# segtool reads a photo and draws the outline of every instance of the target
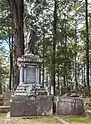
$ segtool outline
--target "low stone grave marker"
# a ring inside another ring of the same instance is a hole
[[[54,102],[56,105],[56,114],[61,115],[74,115],[83,114],[84,112],[84,103],[82,98],[76,97],[66,97],[68,96],[64,97],[58,96],[54,98]]]
[[[10,106],[11,93],[11,91],[7,89],[6,89],[4,93],[3,101],[3,105],[6,106]]]

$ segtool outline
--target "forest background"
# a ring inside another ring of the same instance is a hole
[[[91,34],[90,35],[91,27],[91,1],[83,0],[47,0],[17,0],[6,0],[0,0],[0,90],[2,93],[2,88],[6,86],[5,85],[8,78],[9,82],[9,88],[10,90],[15,89],[15,88],[18,84],[18,79],[19,75],[17,65],[17,59],[18,57],[23,55],[24,53],[24,24],[31,25],[36,28],[36,32],[38,37],[36,44],[35,44],[38,48],[38,53],[42,56],[43,60],[42,73],[42,82],[41,80],[42,85],[46,84],[52,86],[54,95],[59,94],[64,94],[70,92],[80,92],[84,94],[89,95],[90,94],[91,76]],[[9,48],[9,50],[8,55],[6,49]],[[6,44],[8,45],[4,45],[4,43]],[[6,48],[3,46],[7,46]]]

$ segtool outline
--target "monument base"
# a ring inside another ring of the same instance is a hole
[[[10,112],[11,110],[11,117],[15,117],[28,116],[35,116],[48,115],[52,115],[53,113],[53,103],[52,98],[53,100],[52,96],[41,95],[37,96],[18,96],[20,95],[12,97]]]

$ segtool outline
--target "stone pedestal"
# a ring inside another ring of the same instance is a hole
[[[48,115],[52,115],[53,113],[52,107],[53,108],[52,96],[31,96],[33,97],[25,96],[16,96],[18,97],[14,97],[12,98],[11,107],[11,117],[19,117],[23,116],[21,117],[26,116],[35,116]]]
[[[38,116],[45,115],[53,115],[53,97],[51,96],[46,96],[40,95],[42,96],[39,96],[36,98],[37,102],[37,114]]]
[[[20,95],[17,96],[12,98],[11,105],[11,109],[10,107],[11,111],[10,109],[11,113],[10,112],[11,117],[15,117],[26,116],[32,115],[33,116],[37,115],[36,108],[36,103],[35,99],[30,98],[27,96],[18,96]]]

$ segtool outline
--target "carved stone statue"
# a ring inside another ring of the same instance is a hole
[[[26,24],[24,28],[26,28],[24,30],[25,34],[24,32],[25,44],[25,53],[39,54],[38,53],[38,47],[36,46],[36,42],[38,38],[37,39],[36,29],[35,29],[30,25]]]

